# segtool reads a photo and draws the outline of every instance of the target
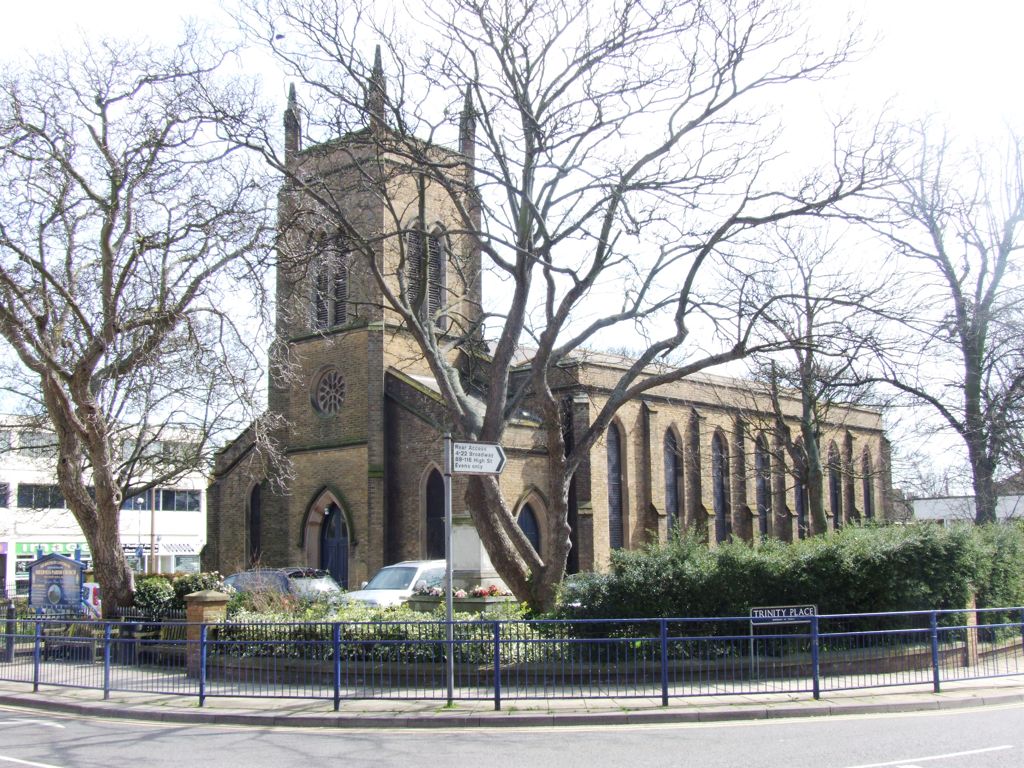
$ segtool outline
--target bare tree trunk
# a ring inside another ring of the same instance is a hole
[[[466,500],[479,536],[494,566],[501,575],[506,585],[520,601],[526,602],[534,612],[544,612],[553,608],[559,585],[564,575],[571,543],[568,519],[568,484],[563,473],[553,479],[552,488],[560,489],[548,499],[549,541],[545,550],[547,558],[542,560],[523,533],[507,508],[496,477],[472,477],[467,487]]]
[[[94,532],[87,532],[86,536],[92,555],[92,561],[96,579],[102,586],[102,612],[104,618],[112,619],[117,617],[117,607],[132,605],[132,575],[121,548],[116,515],[101,515],[99,528]]]
[[[978,330],[977,325],[988,326],[989,320],[980,307],[975,309],[978,317],[968,318],[968,301],[958,296],[956,312],[959,318],[961,346],[965,360],[964,391],[964,421],[962,429],[962,436],[966,444],[972,475],[972,484],[975,496],[975,524],[980,525],[996,522],[996,510],[997,498],[994,486],[995,460],[991,457],[987,437],[1000,428],[997,423],[987,424],[982,412],[982,390],[983,366],[982,333]]]
[[[827,532],[827,517],[824,505],[824,473],[822,468],[819,441],[815,429],[805,421],[802,426],[803,442],[806,459],[805,478],[808,496],[808,508],[810,529],[813,536]]]
[[[996,508],[998,499],[994,484],[994,468],[993,463],[986,454],[984,448],[970,444],[978,441],[969,441],[968,448],[969,457],[972,473],[972,481],[975,498],[975,524],[980,525],[997,522]]]

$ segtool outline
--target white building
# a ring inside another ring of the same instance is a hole
[[[28,565],[39,554],[58,553],[74,557],[76,549],[88,565],[89,551],[84,535],[65,503],[56,482],[53,465],[54,439],[52,434],[30,426],[18,426],[19,420],[13,417],[0,417],[0,577],[0,593],[28,594]],[[206,476],[197,471],[173,484],[124,501],[120,518],[121,543],[130,563],[136,571],[166,572],[199,571],[199,555],[206,539]]]
[[[975,518],[975,501],[973,496],[952,496],[914,499],[911,501],[915,520],[935,522],[944,525],[960,522],[973,522]],[[1005,521],[1013,519],[1024,519],[1024,495],[1005,495],[997,498],[996,515],[998,521]]]

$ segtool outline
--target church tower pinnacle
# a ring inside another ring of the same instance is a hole
[[[301,133],[301,115],[297,100],[294,82],[289,88],[288,100],[284,116],[285,141],[284,145],[286,162],[290,161],[301,149],[302,140]]]
[[[471,168],[475,159],[476,114],[472,98],[472,85],[467,83],[463,108],[460,119],[459,134],[459,151],[467,160]],[[468,183],[473,183],[471,178]]]
[[[382,57],[380,45],[377,45],[375,51],[374,65],[367,85],[365,97],[365,109],[369,117],[369,124],[372,129],[377,129],[386,125],[386,117],[385,108],[387,97],[387,86],[382,64]]]

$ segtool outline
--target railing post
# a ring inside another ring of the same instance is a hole
[[[41,636],[42,624],[38,619],[35,623],[34,638],[33,663],[33,692],[38,692],[39,687],[41,652]]]
[[[207,633],[208,627],[205,623],[200,626],[199,641],[199,669],[198,673],[199,689],[199,707],[204,706],[206,695],[207,653]]]
[[[110,622],[106,622],[104,626],[103,665],[104,665],[103,680],[103,699],[109,699],[110,691],[111,655],[111,648],[112,628]]]
[[[494,701],[494,707],[495,711],[500,711],[501,707],[501,662],[500,651],[501,629],[501,622],[496,619],[493,623],[493,666],[494,670],[493,677]]]
[[[658,633],[662,642],[662,707],[669,707],[669,619],[664,617],[658,628]]]
[[[17,630],[16,611],[14,601],[9,599],[6,606],[5,627],[5,645],[4,660],[8,663],[13,662],[15,657],[15,642]]]
[[[939,652],[937,612],[932,610],[929,617],[930,627],[931,650],[933,674],[933,689],[935,693],[940,693],[940,675]]]
[[[336,622],[332,626],[333,673],[333,681],[334,711],[339,711],[340,707],[341,666],[340,649],[340,623]]]
[[[1024,651],[1024,608],[1022,608],[1021,611],[1020,629],[1021,633],[1022,647],[1022,651]]]
[[[819,653],[819,617],[815,615],[811,617],[810,630],[812,671],[813,681],[812,686],[813,698],[816,700],[820,699],[820,676]]]

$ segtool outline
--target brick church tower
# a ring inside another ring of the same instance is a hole
[[[453,354],[461,355],[455,334],[474,335],[480,319],[480,255],[459,217],[475,211],[470,164],[465,161],[474,141],[470,109],[461,118],[459,152],[391,134],[385,115],[386,88],[379,48],[365,99],[366,126],[332,141],[303,148],[301,112],[293,86],[284,115],[286,179],[279,193],[279,241],[276,292],[276,337],[269,364],[268,419],[240,436],[220,454],[209,495],[208,543],[203,565],[229,572],[259,564],[271,566],[307,565],[329,569],[343,586],[354,587],[388,562],[439,556],[436,516],[402,501],[420,498],[433,476],[397,474],[395,465],[441,457],[438,402],[430,397],[431,375],[401,317],[385,300],[384,289],[410,298],[441,340],[452,341]],[[400,408],[417,412],[413,434],[388,419],[396,407],[396,388],[406,395]],[[270,439],[284,461],[269,462],[260,439]]]

